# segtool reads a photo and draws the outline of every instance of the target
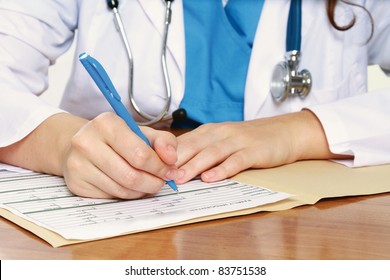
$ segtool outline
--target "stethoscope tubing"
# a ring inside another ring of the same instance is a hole
[[[291,0],[288,18],[286,41],[286,52],[294,51],[300,51],[301,49],[301,35],[302,9],[302,5],[301,0]]]
[[[129,67],[129,71],[128,92],[130,102],[135,112],[147,121],[138,121],[137,123],[140,125],[151,125],[157,123],[161,121],[166,121],[172,119],[172,115],[169,112],[171,104],[172,98],[172,93],[171,86],[168,69],[167,68],[166,56],[167,44],[167,39],[169,31],[169,27],[171,22],[172,13],[171,6],[173,0],[169,1],[165,1],[166,7],[165,17],[164,22],[164,28],[162,40],[161,57],[161,63],[165,87],[166,97],[165,105],[161,111],[157,116],[153,116],[143,111],[138,105],[134,97],[133,85],[134,77],[134,62],[130,44],[125,31],[122,19],[118,10],[118,1],[114,1],[115,5],[109,3],[113,1],[108,1],[111,9],[113,10],[115,23],[118,29],[121,38],[126,50]]]

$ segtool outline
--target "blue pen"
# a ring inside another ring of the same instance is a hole
[[[103,67],[98,61],[86,53],[85,52],[79,55],[79,59],[82,64],[95,82],[98,87],[101,91],[116,113],[116,114],[122,118],[133,132],[137,135],[146,143],[151,146],[149,141],[142,132],[139,127],[125,107],[121,102],[121,98]],[[178,193],[178,188],[173,180],[165,182],[170,186],[170,188]]]

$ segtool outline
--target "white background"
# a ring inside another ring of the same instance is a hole
[[[124,260],[112,261],[108,260],[60,261],[33,261],[2,261],[1,280],[22,280],[26,279],[51,280],[70,280],[77,279],[86,280],[90,279],[97,280],[161,280],[231,280],[239,279],[250,280],[278,280],[282,279],[299,280],[313,280],[345,279],[362,280],[370,279],[381,280],[389,279],[390,268],[388,260],[371,261],[357,260],[352,261],[346,260],[305,260],[301,261],[291,260],[181,260]],[[155,269],[164,268],[175,269],[182,267],[187,273],[191,269],[208,269],[210,275],[159,275],[126,275],[126,269],[131,267],[139,269],[146,268]],[[219,270],[227,267],[245,268],[254,267],[266,267],[266,275],[220,275]]]

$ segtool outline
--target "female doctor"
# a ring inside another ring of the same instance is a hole
[[[169,1],[121,0],[118,8],[133,59],[133,78],[129,78],[129,55],[114,19],[115,1],[95,0],[38,1],[4,0],[0,2],[0,120],[0,161],[43,172],[64,176],[70,190],[80,196],[134,198],[158,191],[167,179],[183,183],[198,175],[205,181],[214,181],[228,177],[248,168],[267,168],[306,159],[338,159],[349,167],[390,163],[390,90],[367,94],[367,64],[379,64],[385,72],[390,73],[390,28],[390,1],[357,0],[350,4],[339,1],[302,1],[302,13],[299,17],[300,27],[287,30],[290,7],[290,0],[263,1],[259,0]],[[76,57],[71,76],[59,108],[44,103],[38,96],[48,87],[47,72],[49,66],[68,49],[75,38],[77,54],[86,51],[99,60],[109,74],[129,111],[139,122],[146,121],[131,106],[131,98],[146,115],[157,116],[166,109],[168,117],[180,108],[188,117],[174,121],[175,126],[201,126],[177,138],[169,133],[143,126],[142,130],[153,146],[154,151],[129,130],[126,125],[112,110]],[[272,83],[279,91],[270,92],[270,81],[280,76],[284,66],[274,73],[275,66],[285,58],[287,35],[297,34],[301,57],[292,58],[295,74],[305,76],[295,93],[282,96],[283,82]],[[172,10],[165,56],[172,96],[168,101],[166,82],[160,61],[167,4]]]

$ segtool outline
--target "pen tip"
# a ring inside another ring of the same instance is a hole
[[[172,180],[170,181],[166,181],[166,182],[171,189],[177,193],[179,192],[178,188],[174,181]]]

